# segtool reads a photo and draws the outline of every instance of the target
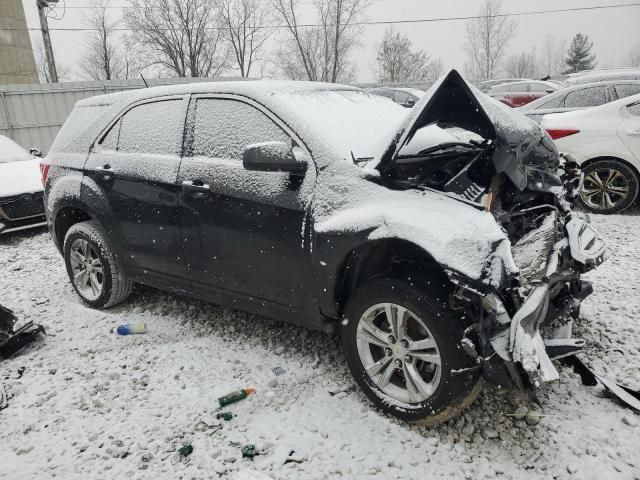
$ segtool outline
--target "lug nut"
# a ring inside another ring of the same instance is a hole
[[[385,352],[387,356],[391,356],[392,354],[392,350],[389,348],[385,348]]]
[[[389,343],[394,344],[396,343],[396,340],[394,336],[389,336]]]
[[[401,360],[397,359],[395,361],[395,365],[398,367],[400,367],[402,363]]]
[[[405,363],[412,363],[412,357],[410,355],[406,355],[404,359]]]
[[[408,340],[404,339],[402,339],[400,343],[403,348],[407,348],[409,347],[409,343]]]

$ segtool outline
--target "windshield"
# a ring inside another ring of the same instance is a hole
[[[28,160],[33,159],[32,155],[19,145],[12,140],[4,136],[0,136],[0,164],[5,163]]]

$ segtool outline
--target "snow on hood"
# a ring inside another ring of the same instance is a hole
[[[455,199],[450,198],[438,192],[410,190],[404,191],[391,190],[374,182],[365,180],[365,173],[356,166],[341,162],[337,162],[319,173],[315,196],[316,232],[333,234],[366,232],[369,240],[392,238],[407,240],[424,249],[440,264],[470,279],[497,288],[503,285],[507,277],[519,272],[511,256],[510,243],[504,232],[491,214]]]
[[[40,159],[31,157],[31,159],[6,163],[0,163],[0,197],[4,197],[18,195],[24,193],[31,193],[38,192],[43,190],[41,180],[39,167]]]

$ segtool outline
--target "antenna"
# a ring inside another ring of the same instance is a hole
[[[140,73],[140,77],[141,77],[144,83],[146,88],[150,88],[149,87],[147,82],[142,74],[143,73]]]

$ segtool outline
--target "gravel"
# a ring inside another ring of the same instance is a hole
[[[433,429],[406,424],[375,411],[350,377],[337,339],[282,323],[147,288],[138,288],[127,303],[105,311],[91,310],[82,305],[69,284],[62,260],[45,231],[39,230],[0,238],[0,303],[15,310],[19,318],[43,324],[50,336],[22,355],[0,363],[0,379],[8,392],[9,406],[0,412],[0,478],[22,479],[41,478],[228,478],[235,480],[373,478],[428,478],[640,479],[640,461],[637,450],[640,439],[639,415],[610,399],[596,387],[585,387],[570,369],[560,367],[560,380],[539,390],[540,406],[514,392],[488,387],[462,416]],[[577,334],[588,340],[584,359],[601,375],[635,388],[640,388],[640,258],[640,216],[630,214],[592,217],[615,251],[613,258],[587,277],[594,282],[595,293],[585,302]],[[217,419],[217,397],[248,385],[258,389],[254,395],[225,409],[236,415],[229,422]],[[121,337],[111,332],[118,324],[146,322],[148,334]],[[253,460],[242,458],[241,447],[253,443],[259,453]],[[177,450],[191,444],[194,453],[182,459]],[[274,367],[281,367],[286,372],[275,378]]]

